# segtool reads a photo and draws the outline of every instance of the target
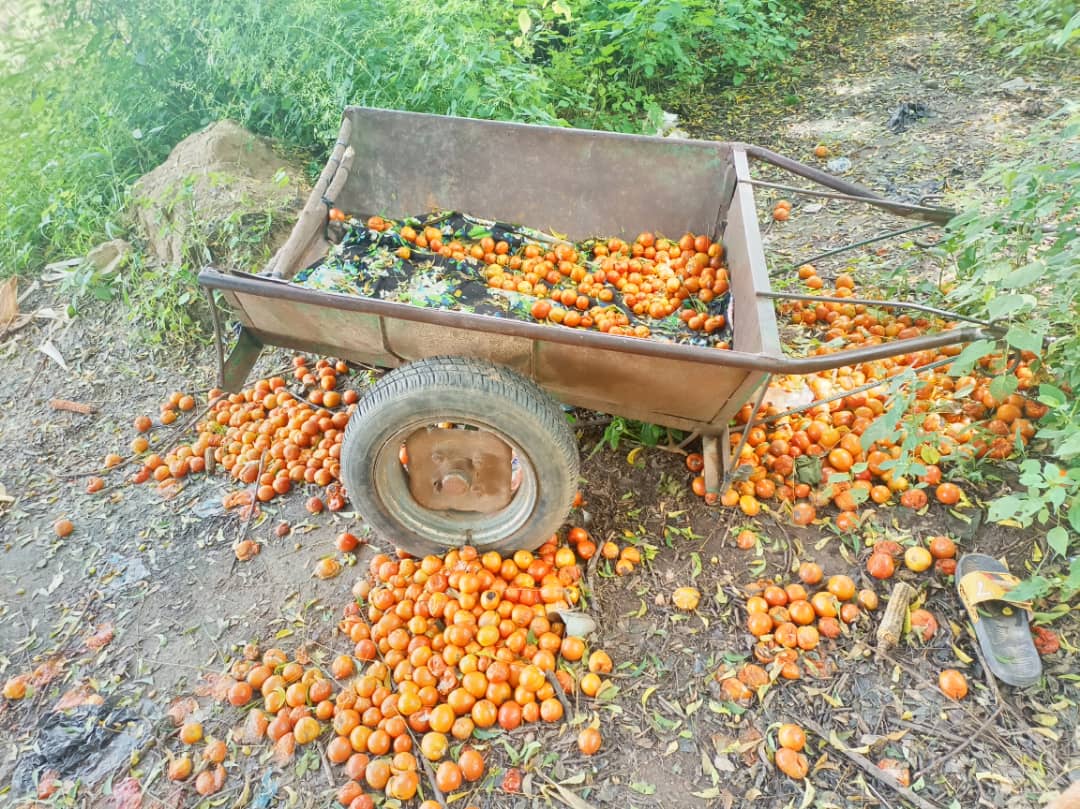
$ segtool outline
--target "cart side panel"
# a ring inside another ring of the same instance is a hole
[[[769,290],[768,272],[756,215],[753,190],[746,180],[750,179],[748,165],[745,154],[741,149],[734,149],[732,156],[738,180],[729,209],[723,237],[733,293],[734,346],[738,351],[779,355],[781,350],[772,301],[758,296],[758,292]]]
[[[472,330],[391,318],[384,318],[384,327],[387,346],[394,355],[405,361],[413,361],[437,355],[454,355],[480,358],[509,367],[525,375],[530,375],[533,350],[533,341],[527,338],[498,334],[484,333]]]
[[[686,231],[715,235],[730,190],[724,188],[725,169],[730,162],[730,146],[723,143],[647,137],[352,107],[345,110],[352,123],[350,143],[356,153],[347,183],[334,202],[341,208],[356,212],[402,216],[440,209],[459,210],[481,217],[566,233],[573,241],[599,235],[621,235],[632,238],[642,231],[657,231],[676,238]],[[432,172],[429,161],[415,158],[429,155],[438,168]]]
[[[560,399],[572,405],[671,426],[693,422],[694,427],[705,427],[714,417],[720,404],[727,402],[748,375],[740,369],[638,355],[623,354],[599,349],[538,342],[536,346],[534,374],[537,381]]]
[[[253,331],[264,343],[316,352],[377,366],[395,367],[401,364],[401,360],[387,349],[378,316],[364,313],[277,298],[236,293],[230,296],[232,305],[242,323]]]

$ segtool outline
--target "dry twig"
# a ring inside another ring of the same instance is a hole
[[[920,809],[940,809],[936,805],[930,802],[899,782],[895,777],[881,769],[864,756],[834,742],[827,731],[815,722],[805,717],[800,721],[835,750],[846,758],[866,774],[891,788],[907,801]]]

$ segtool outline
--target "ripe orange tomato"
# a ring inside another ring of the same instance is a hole
[[[954,505],[959,502],[961,495],[961,491],[957,485],[946,481],[938,485],[935,491],[935,496],[940,503],[947,505]]]
[[[936,536],[929,539],[929,549],[932,556],[936,559],[950,559],[956,556],[956,545],[950,538],[943,536]]]
[[[823,576],[823,572],[821,566],[813,562],[804,562],[799,566],[798,575],[801,581],[806,584],[812,586],[819,584],[822,580]]]
[[[957,700],[963,699],[968,694],[968,686],[966,678],[962,673],[954,669],[944,669],[939,676],[939,687],[944,694],[952,699]]]
[[[777,732],[777,739],[780,747],[785,748],[799,752],[804,748],[806,741],[805,733],[802,728],[794,724],[788,723],[780,726]]]
[[[854,597],[856,590],[854,582],[851,578],[845,575],[837,575],[830,577],[827,586],[827,591],[841,601],[847,601]]]
[[[805,755],[790,748],[782,747],[775,752],[775,765],[786,775],[795,780],[800,780],[806,777],[809,770],[809,762]]]
[[[577,740],[579,749],[582,754],[588,756],[592,756],[598,751],[602,744],[602,737],[599,730],[593,727],[587,727],[580,732]]]
[[[873,577],[877,579],[884,580],[892,577],[895,571],[895,564],[892,557],[886,554],[874,552],[868,559],[866,564],[867,572]]]

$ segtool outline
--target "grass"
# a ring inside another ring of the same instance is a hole
[[[446,0],[436,12],[419,0],[149,0],[133,4],[128,0],[24,0],[0,58],[0,275],[32,273],[49,261],[85,252],[94,243],[127,231],[123,213],[132,181],[160,162],[178,140],[211,122],[226,117],[320,158],[335,136],[342,108],[349,103],[458,115],[636,131],[650,127],[660,112],[660,95],[676,87],[686,92],[708,80],[736,84],[766,72],[795,49],[799,7],[776,0],[662,0],[644,5],[630,0],[490,4],[477,0]]]

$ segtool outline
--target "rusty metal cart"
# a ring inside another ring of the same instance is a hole
[[[759,404],[771,375],[808,373],[984,338],[996,332],[985,323],[823,356],[792,358],[781,353],[773,299],[803,297],[771,292],[754,202],[755,185],[863,202],[902,216],[941,224],[952,212],[883,199],[856,185],[750,144],[636,136],[351,107],[345,111],[339,139],[288,241],[259,275],[203,269],[199,283],[220,293],[242,326],[227,361],[218,333],[221,386],[234,391],[243,384],[263,345],[277,345],[390,369],[368,392],[348,425],[342,452],[342,478],[351,500],[374,531],[415,554],[469,542],[482,549],[531,548],[544,542],[565,520],[578,485],[578,455],[574,435],[558,402],[702,434],[707,488],[720,491],[725,432],[736,412],[756,395]],[[351,213],[398,217],[426,210],[456,210],[491,219],[562,231],[572,241],[599,235],[704,233],[723,241],[732,286],[733,350],[718,350],[318,291],[290,283],[293,274],[326,254],[330,204]],[[815,184],[822,189],[794,189],[752,178],[751,161],[767,162]]]

